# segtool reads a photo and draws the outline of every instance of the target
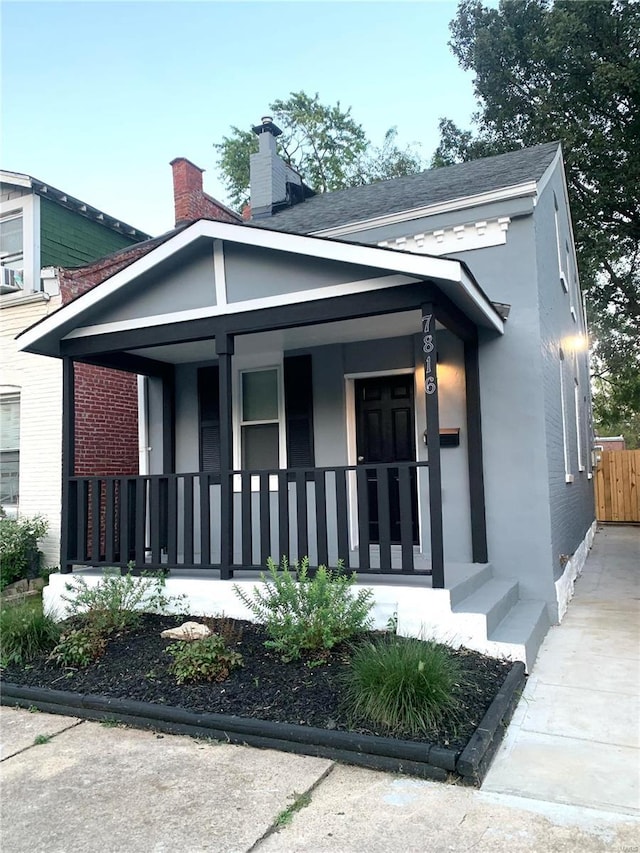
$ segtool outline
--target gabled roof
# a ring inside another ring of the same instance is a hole
[[[219,241],[321,259],[368,267],[398,276],[394,284],[407,284],[416,281],[431,280],[474,322],[502,335],[504,331],[503,318],[462,262],[425,255],[312,236],[286,234],[276,231],[211,220],[200,220],[176,232],[124,268],[19,334],[20,349],[47,355],[58,355],[56,342],[81,326],[90,311],[144,273],[161,265],[181,251],[201,240]],[[183,311],[177,316],[157,315],[151,324],[160,326],[165,323],[235,312],[252,308],[251,304],[238,303],[228,304],[224,301],[207,312],[204,308]],[[291,301],[310,299],[315,291],[309,291],[305,294],[284,293],[279,298],[283,305]],[[358,292],[366,292],[386,283],[381,277],[376,283],[364,282],[354,289]]]
[[[255,226],[297,233],[313,233],[393,214],[489,193],[539,180],[553,161],[559,149],[559,143],[551,142],[520,150],[380,182],[317,195],[293,207],[281,211],[268,218],[253,222]]]
[[[19,187],[31,190],[39,196],[50,199],[56,203],[104,226],[109,229],[138,241],[149,239],[150,235],[116,218],[111,216],[96,208],[56,188],[29,175],[5,170],[0,170],[0,183]]]

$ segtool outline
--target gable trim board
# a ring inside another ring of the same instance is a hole
[[[334,238],[375,228],[388,226],[421,218],[426,218],[440,214],[456,212],[488,204],[535,195],[539,189],[536,181],[531,181],[510,187],[505,190],[487,192],[425,206],[419,207],[393,214],[356,221],[332,228],[322,229],[312,232],[316,236],[320,236]]]
[[[152,270],[181,250],[204,238],[231,242],[309,257],[384,270],[401,275],[391,286],[428,279],[434,281],[452,301],[471,314],[475,322],[503,334],[504,322],[486,295],[462,262],[382,248],[291,234],[246,226],[199,220],[97,286],[20,334],[20,348],[55,355],[45,347],[38,348],[33,346],[48,335],[59,333],[64,338],[64,326],[79,321],[82,316],[145,272]],[[238,304],[192,310],[193,317],[214,316],[269,306],[261,300],[249,300],[242,306]],[[271,305],[290,304],[296,301],[326,298],[336,295],[328,288],[319,288],[315,296],[310,296],[310,291],[267,298],[275,301]],[[372,284],[367,281],[354,283],[352,292],[346,284],[338,287],[339,295],[381,288],[380,279],[374,279]],[[76,328],[69,337],[96,334],[96,329],[86,330]],[[168,318],[150,317],[150,324],[162,325]],[[187,313],[178,312],[179,320],[192,319]],[[221,268],[225,262],[218,254],[217,267]],[[169,321],[176,322],[175,312]]]

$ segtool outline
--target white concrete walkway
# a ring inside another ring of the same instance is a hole
[[[582,576],[576,581],[575,596],[561,625],[550,628],[506,737],[481,790],[640,816],[640,528],[629,526],[603,526],[597,534]]]

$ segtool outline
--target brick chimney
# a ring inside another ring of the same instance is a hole
[[[283,133],[273,122],[272,117],[264,116],[259,125],[253,127],[253,132],[259,137],[259,151],[250,156],[250,196],[251,218],[256,219],[268,217],[278,210],[295,204],[314,194],[312,190],[304,184],[300,175],[283,160],[277,153],[276,138]]]
[[[175,211],[175,226],[178,227],[203,218],[235,223],[242,221],[242,217],[203,191],[203,182],[202,175],[204,171],[187,159],[179,157],[170,162],[173,172],[174,205]]]

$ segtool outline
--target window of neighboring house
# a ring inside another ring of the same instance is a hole
[[[5,216],[0,219],[0,265],[2,269],[2,285],[7,288],[24,289],[24,254],[23,231],[23,217],[20,213]]]
[[[574,478],[571,472],[570,467],[569,436],[567,418],[567,393],[565,375],[565,359],[563,350],[559,349],[560,386],[560,393],[562,432],[564,462],[565,474],[565,481],[569,483],[573,482]]]
[[[19,448],[20,426],[20,393],[12,392],[0,394],[0,503],[4,508],[17,509],[19,494]]]
[[[281,395],[279,389],[280,382],[279,369],[273,368],[245,371],[240,373],[241,399],[241,453],[242,467],[249,470],[279,468],[280,464],[282,428]]]

